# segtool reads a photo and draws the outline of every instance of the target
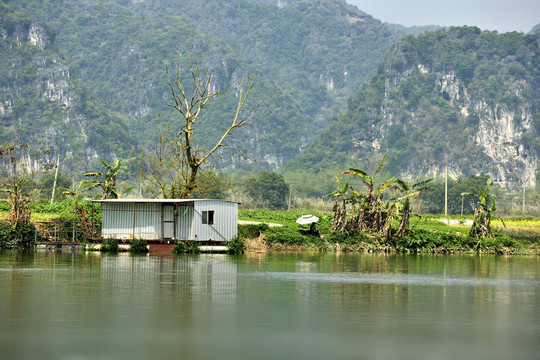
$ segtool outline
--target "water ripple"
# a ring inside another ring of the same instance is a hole
[[[468,286],[472,287],[485,286],[502,286],[506,287],[515,286],[523,286],[536,287],[540,286],[540,281],[530,280],[502,279],[467,277],[456,277],[413,274],[379,273],[305,273],[283,272],[263,272],[265,273],[247,274],[249,275],[266,277],[271,280],[290,281],[336,283],[365,284],[399,285],[408,286]]]

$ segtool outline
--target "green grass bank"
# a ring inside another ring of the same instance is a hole
[[[480,253],[503,254],[540,254],[540,218],[510,218],[494,221],[493,226],[495,230],[492,237],[478,240],[468,235],[472,218],[459,216],[451,217],[432,216],[412,217],[410,225],[410,233],[401,237],[393,236],[387,241],[379,236],[367,232],[355,231],[341,233],[331,231],[332,213],[320,212],[310,212],[319,218],[317,226],[321,237],[304,235],[301,230],[308,230],[307,226],[298,225],[295,221],[306,212],[299,211],[245,210],[239,212],[239,237],[245,241],[245,251],[299,250],[328,251],[352,251],[422,253]],[[397,221],[392,224],[394,234],[397,229]]]

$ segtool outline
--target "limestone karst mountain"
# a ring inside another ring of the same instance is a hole
[[[9,141],[16,137],[24,142],[31,142],[43,150],[47,149],[51,151],[51,157],[56,159],[57,155],[61,156],[63,165],[72,169],[80,168],[81,164],[96,161],[103,156],[124,157],[135,147],[128,134],[127,127],[123,117],[108,110],[101,103],[73,74],[72,68],[57,46],[54,31],[50,26],[25,14],[15,12],[4,4],[0,4],[0,140]]]
[[[388,151],[387,170],[406,179],[440,175],[447,165],[451,177],[455,178],[484,173],[489,174],[495,183],[503,189],[514,190],[520,187],[534,187],[537,183],[540,148],[540,52],[538,36],[515,33],[500,34],[484,31],[474,27],[458,27],[406,37],[387,53],[378,73],[365,88],[349,101],[348,110],[340,114],[320,137],[289,165],[289,169],[320,172],[328,164],[342,164],[341,169],[362,164],[367,166]]]

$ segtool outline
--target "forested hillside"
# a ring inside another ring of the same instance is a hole
[[[10,141],[15,137],[24,142],[31,142],[42,150],[49,149],[54,160],[60,154],[64,168],[80,169],[83,163],[88,164],[102,156],[113,157],[127,157],[136,148],[129,136],[124,118],[105,108],[100,101],[73,74],[69,63],[63,56],[56,43],[55,32],[49,25],[26,14],[15,12],[0,1],[0,141]]]
[[[319,0],[301,1],[297,0],[264,2],[249,0],[205,0],[201,1],[177,0],[172,1],[146,0],[134,4],[131,8],[140,13],[153,15],[167,13],[176,14],[200,30],[213,35],[228,43],[243,62],[260,70],[266,76],[275,80],[280,88],[292,94],[302,105],[303,112],[323,126],[327,125],[325,109],[335,111],[375,73],[383,55],[398,37],[377,20],[342,0]]]
[[[167,105],[171,101],[164,68],[174,69],[179,60],[185,67],[192,60],[216,72],[216,87],[221,90],[235,86],[241,78],[249,76],[256,83],[248,105],[257,107],[251,126],[236,137],[233,143],[257,161],[253,166],[260,169],[278,169],[302,150],[327,125],[330,118],[361,85],[375,72],[383,53],[389,48],[396,37],[378,21],[341,1],[291,1],[281,9],[276,4],[245,0],[223,1],[210,0],[198,1],[115,1],[107,2],[87,0],[65,1],[31,0],[23,2],[12,2],[13,6],[48,21],[57,33],[57,42],[73,65],[75,74],[95,91],[98,98],[111,109],[134,118],[129,124],[130,132],[137,138],[144,141],[154,134],[159,121],[175,121]],[[205,115],[201,128],[210,139],[215,138],[227,120],[226,109],[232,108],[236,100],[232,93],[213,105]],[[234,166],[246,166],[244,162]]]
[[[245,110],[257,107],[250,124],[228,140],[257,162],[224,160],[228,168],[279,170],[285,166],[286,179],[296,185],[295,191],[315,195],[328,194],[335,185],[335,175],[350,167],[372,169],[385,153],[389,153],[384,172],[405,178],[439,176],[446,165],[453,179],[486,172],[504,189],[535,186],[538,177],[540,72],[538,28],[527,35],[516,33],[499,34],[468,26],[419,33],[426,28],[407,28],[392,24],[384,24],[341,0],[139,0],[49,0],[1,1],[1,59],[0,117],[4,124],[1,135],[3,142],[15,136],[35,140],[66,157],[69,167],[83,166],[80,160],[138,157],[137,145],[153,141],[158,127],[170,122],[174,131],[179,129],[176,115],[168,105],[173,101],[168,87],[166,69],[173,73],[179,62],[185,71],[191,61],[215,73],[212,90],[233,89],[226,95],[210,102],[197,128],[201,141],[213,141],[228,125],[240,82],[255,81]],[[182,75],[189,82],[189,72]]]
[[[355,96],[348,102],[348,109],[336,117],[325,132],[287,167],[291,173],[325,173],[328,169],[343,170],[349,167],[371,167],[382,158],[382,154],[388,152],[386,171],[404,178],[438,177],[447,165],[450,176],[454,178],[483,173],[489,174],[497,185],[507,190],[535,186],[538,176],[538,165],[540,149],[540,53],[538,36],[509,33],[501,34],[479,30],[474,27],[460,27],[424,33],[417,37],[408,36],[398,43],[386,55],[377,75]]]

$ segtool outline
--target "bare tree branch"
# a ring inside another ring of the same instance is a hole
[[[187,95],[182,78],[183,74],[179,64],[176,70],[175,78],[173,83],[167,68],[167,78],[170,91],[174,102],[168,105],[179,113],[179,131],[173,134],[169,124],[164,134],[158,129],[159,138],[154,145],[149,147],[149,153],[144,153],[138,166],[141,179],[150,187],[160,189],[162,197],[177,197],[176,184],[181,184],[180,198],[189,198],[194,190],[198,185],[197,174],[210,160],[214,156],[219,157],[218,150],[222,148],[231,154],[249,159],[243,151],[225,143],[226,138],[237,129],[244,127],[253,116],[254,108],[245,119],[242,114],[246,105],[247,100],[254,83],[248,80],[247,90],[244,86],[244,78],[239,86],[238,102],[230,124],[213,146],[207,149],[199,144],[197,136],[198,132],[196,125],[200,115],[209,104],[210,99],[226,94],[230,89],[222,91],[212,89],[212,82],[214,78],[214,72],[209,73],[205,66],[201,71],[199,64],[190,62],[189,68],[194,88],[190,96]]]

